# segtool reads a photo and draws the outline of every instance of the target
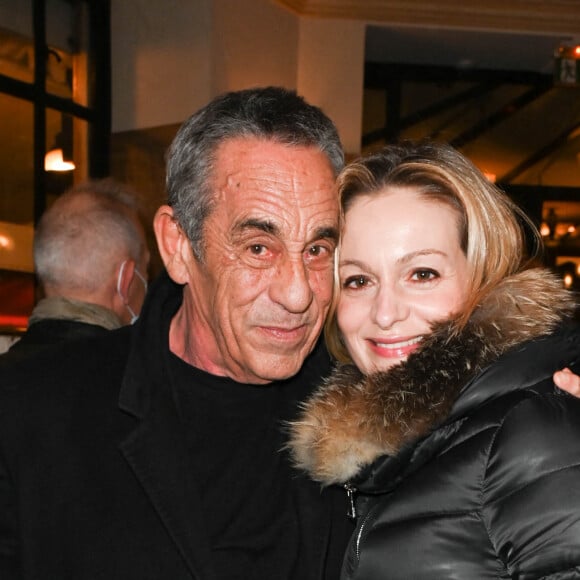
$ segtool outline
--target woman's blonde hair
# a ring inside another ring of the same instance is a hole
[[[338,176],[342,228],[348,211],[357,198],[384,193],[389,187],[408,188],[430,200],[448,205],[457,211],[460,244],[467,258],[469,273],[467,299],[459,316],[459,325],[465,324],[481,299],[503,279],[525,268],[530,259],[539,255],[542,246],[541,237],[532,221],[510,198],[489,181],[475,165],[452,147],[443,143],[422,141],[401,143],[387,146],[379,152],[352,162]],[[350,362],[350,358],[342,340],[336,319],[336,309],[340,288],[338,279],[339,243],[335,264],[335,286],[334,297],[325,328],[325,336],[329,350],[339,361]],[[526,245],[527,240],[531,242],[531,258]]]

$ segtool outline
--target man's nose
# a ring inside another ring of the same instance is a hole
[[[310,283],[309,272],[302,259],[292,258],[287,258],[279,267],[276,273],[276,277],[272,284],[270,293],[272,300],[280,304],[288,311],[294,313],[300,313],[306,311],[312,302],[313,292]]]

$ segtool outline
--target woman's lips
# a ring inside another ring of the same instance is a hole
[[[423,336],[413,337],[414,338],[404,339],[399,338],[395,339],[381,339],[377,340],[373,339],[369,339],[368,341],[373,352],[379,356],[385,358],[396,358],[398,359],[405,358],[420,346]]]

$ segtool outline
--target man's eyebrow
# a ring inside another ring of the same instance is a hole
[[[280,229],[276,224],[266,219],[250,218],[236,225],[235,230],[236,231],[240,232],[251,229],[256,229],[275,236],[280,235]],[[337,228],[330,226],[317,228],[312,236],[312,240],[329,239],[337,242],[339,237],[339,233]]]
[[[279,235],[279,229],[277,225],[272,222],[268,220],[264,220],[256,218],[250,218],[241,222],[235,226],[234,230],[240,232],[251,229],[257,229],[269,234],[274,235]]]
[[[337,228],[331,226],[329,227],[322,227],[317,229],[314,234],[313,239],[329,239],[338,242],[339,237],[339,233]]]

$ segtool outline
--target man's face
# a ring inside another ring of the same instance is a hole
[[[289,146],[258,138],[239,138],[226,141],[218,149],[213,171],[214,191],[217,203],[204,228],[204,257],[202,265],[191,257],[188,268],[188,280],[184,295],[184,304],[192,347],[184,356],[190,363],[211,373],[230,377],[240,382],[260,384],[290,377],[297,373],[319,337],[332,295],[333,256],[338,234],[338,206],[333,173],[327,157],[316,148]]]

